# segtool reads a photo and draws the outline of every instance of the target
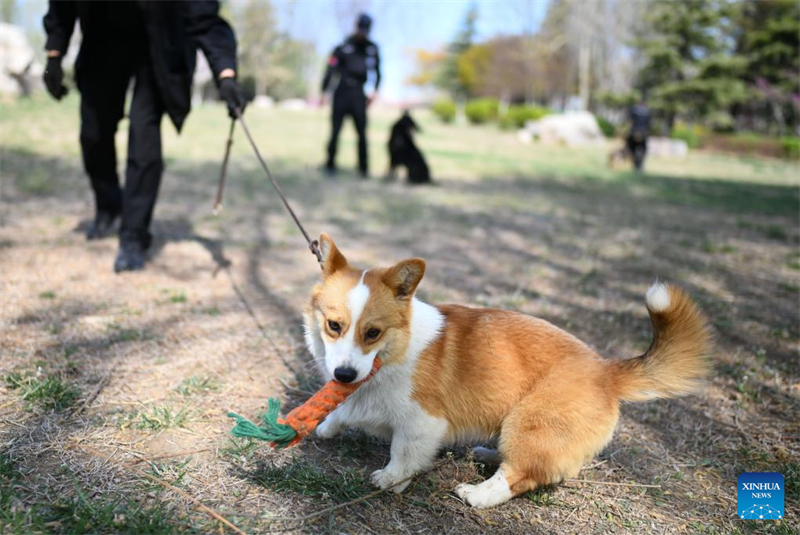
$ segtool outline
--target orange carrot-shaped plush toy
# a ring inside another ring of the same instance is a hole
[[[334,380],[329,381],[316,393],[303,404],[290,412],[285,419],[278,417],[281,402],[276,398],[269,398],[268,403],[268,411],[263,417],[264,426],[260,427],[243,417],[231,412],[227,415],[235,419],[236,424],[231,433],[237,437],[255,438],[261,440],[270,441],[272,447],[279,449],[292,446],[311,433],[320,422],[359,387],[375,375],[381,366],[381,358],[375,358],[371,372],[365,379],[357,383],[344,383]]]

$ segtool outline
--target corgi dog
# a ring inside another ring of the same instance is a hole
[[[656,283],[647,291],[646,302],[654,330],[653,343],[644,355],[626,360],[605,360],[574,336],[541,319],[509,311],[453,305],[431,306],[414,297],[426,268],[422,259],[408,259],[388,268],[363,270],[352,267],[330,237],[323,233],[319,241],[322,258],[322,282],[314,287],[304,318],[306,343],[326,376],[348,384],[366,379],[376,358],[382,359],[383,367],[325,419],[316,431],[320,437],[331,438],[350,426],[391,441],[390,462],[370,476],[376,486],[403,492],[412,475],[430,466],[442,446],[498,439],[497,451],[480,448],[475,453],[499,459],[500,467],[492,477],[477,485],[461,484],[454,491],[470,505],[481,509],[498,505],[521,493],[577,476],[583,464],[598,454],[611,439],[619,416],[620,402],[672,397],[690,393],[707,373],[711,342],[706,320],[686,294],[676,287]]]

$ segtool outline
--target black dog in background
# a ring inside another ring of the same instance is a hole
[[[429,168],[422,154],[414,143],[413,136],[413,131],[420,131],[419,127],[414,121],[406,110],[400,119],[393,125],[388,146],[390,157],[390,167],[387,179],[392,180],[396,179],[397,168],[403,166],[407,168],[408,174],[408,182],[412,184],[423,184],[431,182]]]

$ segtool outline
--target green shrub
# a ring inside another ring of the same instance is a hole
[[[710,126],[713,132],[720,133],[730,133],[734,131],[734,118],[727,112],[723,111],[719,111],[710,114],[706,119],[706,123]]]
[[[602,105],[608,108],[620,110],[626,110],[637,102],[638,99],[636,94],[632,92],[617,93],[609,91],[601,91],[596,94],[597,101]]]
[[[707,135],[707,131],[699,125],[694,125],[690,126],[683,124],[679,124],[674,127],[670,135],[671,138],[685,141],[690,149],[694,149],[699,148],[703,143],[703,137]]]
[[[442,99],[433,103],[431,109],[436,116],[444,123],[452,123],[456,115],[456,105],[452,100],[446,99]]]
[[[800,137],[781,137],[781,143],[784,157],[791,159],[800,159]]]
[[[603,134],[607,138],[613,138],[616,132],[616,128],[611,122],[600,116],[596,116],[596,119],[598,126]]]
[[[740,132],[735,134],[713,134],[703,135],[701,139],[701,145],[704,150],[741,155],[751,155],[775,158],[798,158],[798,151],[800,151],[800,138],[795,137],[779,138],[766,136],[751,132]]]
[[[491,121],[497,119],[499,104],[496,98],[481,98],[468,101],[465,107],[465,113],[471,124],[483,124]]]
[[[547,109],[535,106],[515,105],[510,105],[506,113],[499,118],[499,124],[501,128],[523,128],[528,121],[535,121],[540,119],[549,113]]]

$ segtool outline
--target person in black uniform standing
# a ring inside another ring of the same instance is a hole
[[[80,113],[81,119],[80,140],[85,170],[90,178],[96,201],[96,216],[86,235],[91,241],[111,234],[116,219],[121,215],[120,248],[113,266],[116,272],[142,269],[152,237],[149,230],[163,170],[160,124],[164,113],[168,114],[176,128],[180,130],[190,110],[192,82],[197,46],[203,51],[215,76],[221,96],[227,103],[232,118],[236,108],[244,109],[245,100],[236,81],[236,41],[232,28],[218,15],[219,3],[215,1],[174,2],[170,1],[51,1],[43,22],[47,35],[46,50],[48,58],[44,78],[47,89],[58,101],[66,94],[61,63],[69,44],[76,20],[80,21],[83,37],[75,68],[76,83],[81,95]],[[130,121],[127,162],[124,188],[120,188],[114,139],[119,120],[123,117],[127,90],[132,78],[135,82],[129,115]]]
[[[633,160],[635,171],[641,171],[642,169],[647,150],[647,140],[650,130],[650,109],[641,101],[630,108],[629,113],[629,119],[631,126],[629,133],[626,140],[627,147]]]
[[[353,118],[358,136],[358,151],[359,171],[363,178],[368,178],[368,161],[366,132],[367,122],[366,108],[375,98],[381,79],[378,46],[368,38],[372,23],[372,18],[365,14],[360,14],[357,20],[355,32],[333,51],[329,59],[322,85],[323,94],[328,90],[335,75],[338,75],[338,84],[333,94],[331,139],[328,145],[328,156],[324,171],[333,176],[336,172],[335,161],[339,134],[345,117],[349,115]],[[363,90],[370,71],[375,71],[374,93],[367,98]]]

